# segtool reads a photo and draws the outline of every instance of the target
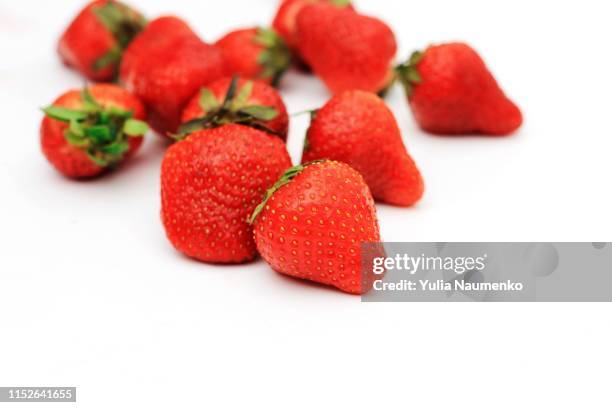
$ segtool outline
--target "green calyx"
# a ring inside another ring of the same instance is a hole
[[[351,4],[351,0],[329,0],[331,1],[329,2],[338,7],[346,7],[350,5]]]
[[[70,109],[53,105],[43,109],[47,117],[70,124],[63,134],[69,144],[78,148],[85,152],[91,160],[101,167],[106,167],[114,165],[120,162],[129,148],[128,137],[141,137],[148,131],[149,127],[145,122],[132,118],[133,113],[114,107],[103,107],[95,100],[86,87],[81,95],[83,105],[81,109]]]
[[[309,166],[320,163],[324,162],[326,160],[318,160],[309,163],[298,165],[288,169],[280,178],[271,188],[267,190],[262,202],[256,207],[253,213],[247,220],[248,223],[252,225],[256,220],[259,215],[263,210],[266,207],[267,203],[270,199],[279,189],[288,184],[303,171]]]
[[[201,91],[199,104],[206,114],[203,117],[194,119],[187,122],[180,126],[178,132],[173,138],[180,140],[184,138],[190,134],[200,130],[210,129],[233,123],[252,127],[278,136],[282,136],[266,126],[265,122],[275,119],[280,114],[275,108],[267,106],[249,104],[249,99],[251,96],[254,84],[253,81],[248,81],[238,90],[238,78],[234,76],[224,100],[220,102],[210,89],[204,87]]]
[[[109,66],[117,66],[121,59],[123,51],[130,44],[134,37],[142,31],[147,23],[146,19],[138,13],[122,3],[110,0],[101,5],[93,7],[92,11],[100,22],[113,36],[117,44],[105,54],[96,60],[93,65],[93,70],[98,71],[104,69]]]
[[[263,79],[270,79],[273,86],[278,86],[280,80],[291,64],[291,53],[285,41],[280,36],[270,29],[259,28],[256,36],[254,40],[256,44],[266,47],[260,54],[258,58],[258,62],[263,68],[259,78]]]
[[[421,51],[415,51],[408,60],[408,61],[396,67],[396,75],[397,77],[404,87],[408,96],[411,96],[415,85],[422,83],[422,78],[419,72],[417,67],[419,63],[422,59],[424,55]]]

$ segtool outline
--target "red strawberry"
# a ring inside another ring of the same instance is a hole
[[[260,28],[251,28],[232,31],[219,40],[215,45],[221,50],[232,73],[250,79],[258,79],[277,86],[284,72],[289,68],[291,61],[291,54],[283,39],[272,30]]]
[[[522,125],[523,119],[520,109],[505,95],[479,55],[468,45],[460,43],[452,43],[429,47],[424,53],[418,52],[414,53],[408,62],[398,67],[398,74],[406,89],[412,110],[419,125],[426,131],[431,133],[452,135],[479,134],[498,136],[508,135],[515,131]]]
[[[201,87],[227,74],[224,60],[220,51],[214,47],[205,43],[181,20],[175,17],[161,17],[151,22],[147,27],[130,45],[125,52],[120,71],[121,82],[143,100],[150,112],[150,123],[160,133],[176,132],[179,125],[182,111],[186,104]]]
[[[361,91],[348,91],[335,96],[321,109],[317,111],[308,131],[303,163],[325,158],[345,162],[361,173],[376,199],[391,204],[402,206],[412,206],[422,197],[424,190],[424,183],[418,168],[406,150],[394,115],[377,95]]]
[[[136,35],[145,27],[146,21],[143,16],[133,9],[120,2],[112,0],[97,0],[88,4],[78,15],[69,26],[60,39],[58,47],[58,51],[65,64],[74,68],[93,81],[112,81],[116,77],[123,52]]]
[[[322,3],[307,6],[298,14],[297,23],[300,54],[333,93],[356,89],[377,93],[389,85],[393,77],[391,65],[397,49],[396,41],[393,33],[389,27],[378,19],[358,14],[348,8],[339,8],[329,4]]]
[[[285,41],[290,48],[295,51],[297,50],[299,42],[297,36],[297,17],[300,11],[308,5],[326,1],[339,7],[348,7],[352,9],[352,7],[349,0],[283,0],[277,12],[272,25],[274,29]]]
[[[63,174],[72,178],[87,178],[96,176],[126,160],[138,149],[148,128],[141,120],[146,117],[145,108],[137,98],[122,88],[108,84],[98,84],[80,91],[76,90],[70,91],[62,95],[50,106],[44,109],[46,115],[41,124],[41,139],[42,151],[50,163]]]
[[[286,142],[288,131],[289,119],[285,105],[281,97],[275,89],[263,82],[234,78],[225,78],[214,82],[202,89],[188,104],[183,112],[182,119],[183,124],[179,129],[179,136],[185,136],[195,131],[231,123],[237,123],[257,128],[278,136]]]
[[[360,174],[344,163],[325,161],[295,167],[287,171],[267,194],[265,199],[255,211],[251,219],[255,233],[255,241],[259,252],[272,268],[280,273],[333,286],[349,293],[358,294],[367,292],[371,287],[373,275],[361,272],[362,243],[379,243],[380,237],[375,206],[369,190]]]
[[[252,228],[246,221],[264,195],[266,191],[291,164],[290,158],[282,141],[278,138],[252,128],[233,124],[196,132],[169,148],[163,160],[161,177],[162,219],[169,239],[178,251],[201,261],[215,263],[240,263],[254,259],[257,253],[253,239]]]

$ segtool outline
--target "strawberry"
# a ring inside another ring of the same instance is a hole
[[[117,74],[123,51],[133,39],[146,26],[146,21],[140,13],[120,2],[112,0],[96,0],[88,4],[77,16],[62,35],[58,45],[58,52],[65,64],[74,68],[93,81],[106,82],[114,80]]]
[[[198,130],[216,127],[230,123],[236,123],[250,126],[278,136],[286,142],[288,133],[289,119],[285,105],[281,97],[275,89],[263,82],[235,78],[224,78],[214,82],[201,90],[187,105],[182,116],[183,125],[179,128],[178,136],[183,137]]]
[[[498,136],[510,135],[522,125],[523,119],[520,109],[505,95],[479,55],[469,45],[459,43],[430,46],[425,52],[415,52],[407,62],[397,68],[398,75],[405,87],[411,108],[420,127],[429,133],[452,135],[479,134]]]
[[[161,177],[162,219],[168,238],[178,251],[198,260],[213,263],[240,263],[252,260],[257,256],[251,227],[246,221],[264,195],[266,191],[291,164],[286,148],[280,139],[250,127],[232,124],[216,128],[198,131],[170,147],[163,159]]]
[[[42,150],[47,159],[58,171],[71,178],[87,178],[96,176],[128,159],[140,146],[148,127],[142,120],[146,117],[145,108],[137,98],[122,88],[108,84],[97,84],[81,91],[73,90],[62,95],[50,106],[44,109],[46,115],[42,122],[40,131]]]
[[[339,8],[327,3],[320,3],[304,7],[297,17],[297,30],[300,54],[333,93],[339,93],[343,91],[357,89],[376,93],[385,89],[393,79],[393,72],[391,65],[397,49],[395,37],[391,29],[380,20],[359,14],[347,8]]]
[[[298,45],[297,30],[296,23],[297,17],[301,10],[308,5],[326,1],[338,7],[347,7],[352,9],[352,7],[349,0],[283,0],[274,18],[272,25],[274,29],[285,41],[292,51],[297,51]]]
[[[211,45],[204,43],[185,22],[175,17],[161,17],[151,22],[146,28],[130,45],[125,51],[120,70],[120,81],[140,98],[150,110],[150,122],[154,129],[163,134],[175,132],[180,124],[182,110],[197,91],[203,86],[227,74],[224,60],[220,51]]]
[[[277,87],[282,76],[289,67],[291,62],[291,54],[283,39],[272,30],[260,28],[250,28],[230,32],[222,38],[215,44],[222,52],[232,74],[251,79],[259,79]]]
[[[257,207],[250,220],[253,224],[255,240],[259,252],[274,270],[283,274],[332,286],[349,293],[358,294],[367,292],[371,287],[372,274],[361,272],[362,243],[379,243],[380,237],[375,206],[368,187],[359,173],[346,164],[332,161],[323,161],[297,166],[287,171],[267,193],[263,202]]]
[[[345,162],[361,173],[375,198],[386,203],[402,206],[412,206],[422,197],[424,190],[424,183],[418,168],[406,150],[394,115],[377,95],[362,91],[347,91],[333,97],[324,107],[317,111],[308,130],[303,163],[325,158]]]

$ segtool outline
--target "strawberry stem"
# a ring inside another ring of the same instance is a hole
[[[424,55],[421,51],[415,51],[405,63],[401,64],[395,68],[396,76],[404,87],[409,98],[411,96],[415,85],[422,83],[422,78],[418,70],[418,65],[421,61]]]

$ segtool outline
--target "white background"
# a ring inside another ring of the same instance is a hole
[[[138,157],[120,171],[96,181],[75,183],[58,176],[39,153],[38,128],[42,115],[38,109],[69,88],[82,86],[82,79],[60,65],[54,49],[60,32],[80,7],[81,1],[0,1],[0,104],[3,143],[0,149],[0,385],[38,386],[45,385],[78,386],[79,407],[365,406],[470,407],[563,406],[611,407],[609,388],[612,336],[611,307],[606,304],[361,304],[359,298],[281,277],[260,261],[248,266],[212,267],[184,259],[167,243],[159,218],[159,166],[165,145],[152,134]],[[442,1],[356,0],[359,9],[385,19],[397,32],[401,59],[432,42],[463,39],[479,50],[510,96],[523,108],[527,122],[518,135],[505,139],[431,137],[418,131],[399,87],[388,98],[403,131],[408,148],[420,166],[427,182],[426,198],[413,210],[379,206],[381,229],[386,241],[612,241],[610,176],[612,169],[610,7],[605,1]],[[271,22],[276,2],[271,0],[183,1],[131,1],[150,17],[171,11],[185,18],[210,42],[231,28]],[[324,104],[327,93],[316,79],[291,72],[281,88],[292,113]],[[289,148],[297,161],[308,117],[293,118]]]

